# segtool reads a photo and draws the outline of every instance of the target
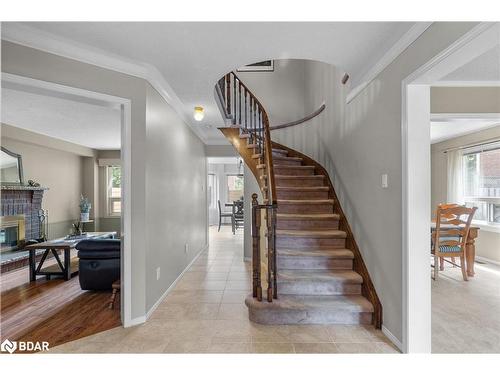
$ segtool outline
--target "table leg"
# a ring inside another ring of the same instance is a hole
[[[466,257],[467,275],[470,277],[474,277],[475,272],[474,271],[475,250],[475,243],[474,239],[469,240],[469,238],[466,245]]]
[[[35,281],[36,281],[36,250],[34,249],[29,249],[29,272],[30,282]]]
[[[65,281],[70,280],[71,276],[70,256],[70,249],[64,249],[64,279],[67,280]]]

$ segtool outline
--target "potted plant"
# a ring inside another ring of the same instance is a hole
[[[81,215],[80,220],[81,222],[85,222],[89,221],[89,215],[91,207],[91,204],[88,198],[87,198],[82,195],[81,194],[80,202],[79,207],[80,205],[80,209]]]

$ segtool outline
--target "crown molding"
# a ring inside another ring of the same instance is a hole
[[[500,81],[446,81],[442,80],[444,81],[437,81],[430,86],[435,87],[500,87]]]
[[[496,120],[500,121],[500,113],[431,113],[430,118],[431,122],[447,122],[451,121],[472,120],[477,120],[492,121]]]
[[[351,101],[372,81],[405,50],[409,46],[424,32],[432,25],[432,22],[417,22],[386,52],[381,59],[358,80],[354,81],[354,87],[348,92],[346,100],[348,104]]]
[[[188,114],[186,113],[182,102],[157,68],[150,64],[140,62],[81,43],[70,40],[42,30],[35,29],[29,26],[16,23],[9,23],[7,27],[2,28],[1,38],[3,40],[29,47],[70,59],[93,65],[143,79],[152,85],[164,99],[177,113],[181,118],[204,143],[205,139],[196,126],[193,125]]]

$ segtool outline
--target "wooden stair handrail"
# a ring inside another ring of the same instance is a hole
[[[278,125],[270,126],[270,131],[281,129],[301,124],[310,120],[322,113],[326,107],[325,103],[323,103],[319,108],[310,114],[301,119],[286,123]],[[257,131],[261,130],[260,128],[256,128]]]

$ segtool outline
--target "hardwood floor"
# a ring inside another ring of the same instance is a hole
[[[108,309],[107,305],[111,292],[94,292],[81,290],[77,276],[68,281],[61,279],[56,279],[48,281],[42,278],[30,283],[28,279],[28,270],[24,268],[16,271],[5,273],[0,276],[1,291],[0,304],[0,338],[3,342],[5,338],[21,341],[47,341],[51,347],[116,327],[121,325],[119,307],[112,310]],[[116,306],[120,305],[118,300]]]

